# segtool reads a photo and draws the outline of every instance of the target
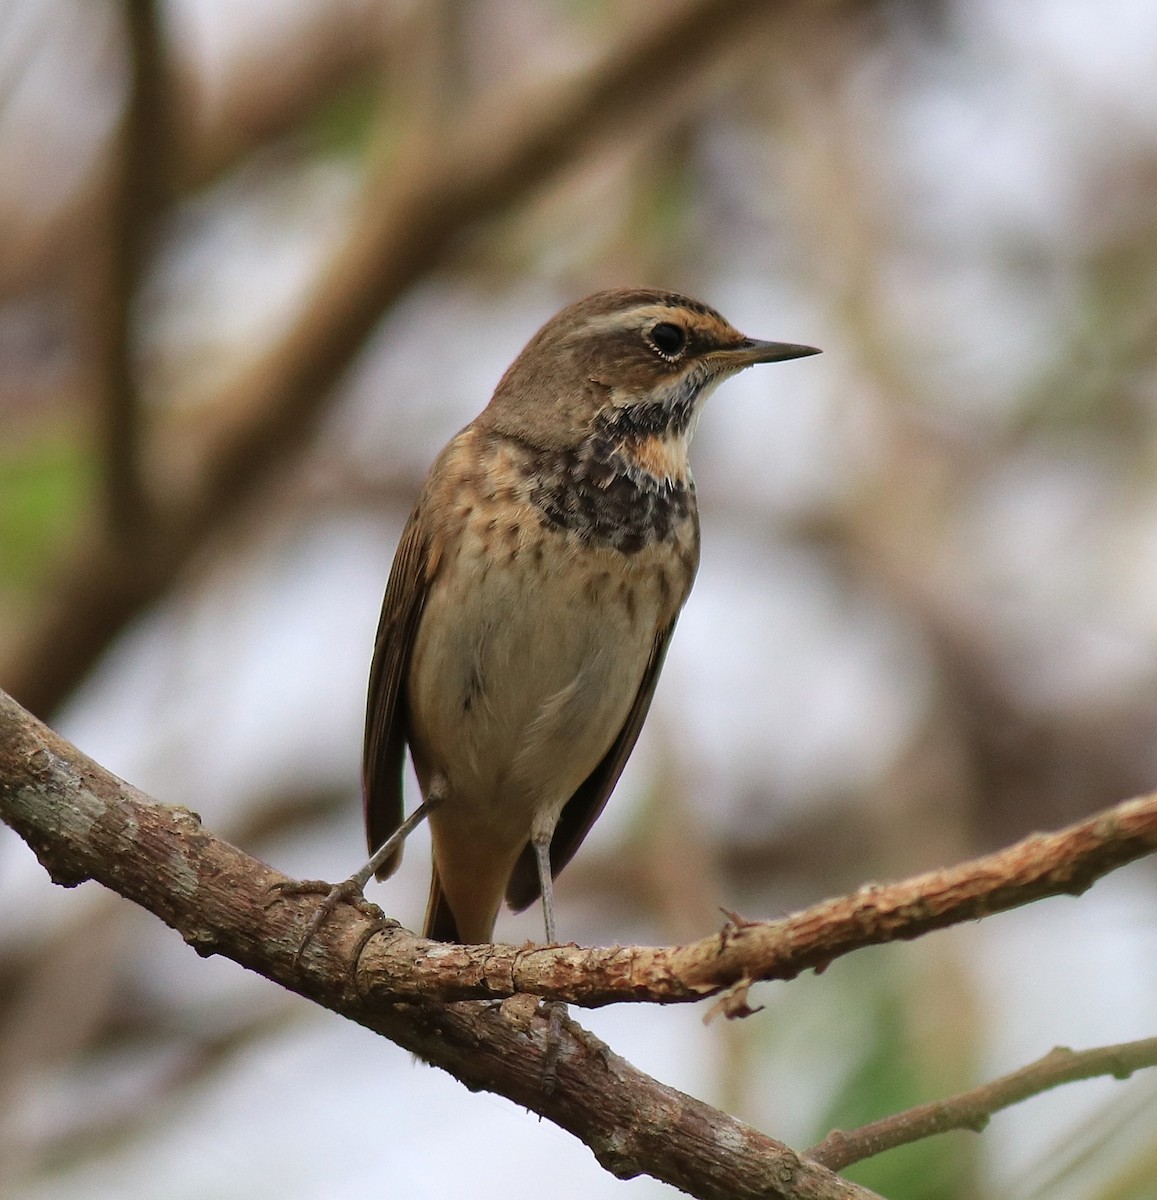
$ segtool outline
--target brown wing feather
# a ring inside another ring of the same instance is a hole
[[[574,855],[603,809],[634,747],[651,704],[675,621],[673,619],[657,636],[633,704],[622,729],[614,743],[595,769],[579,787],[563,809],[551,842],[550,853],[553,877],[557,876]],[[507,887],[506,901],[514,911],[522,911],[540,896],[540,888],[533,849],[528,843],[516,864]]]
[[[406,739],[406,716],[403,689],[415,636],[429,589],[428,550],[415,507],[402,534],[384,596],[370,673],[362,769],[363,808],[369,849],[372,854],[402,822],[404,813],[403,790],[403,767]],[[376,874],[382,880],[395,870],[401,858],[400,849]]]

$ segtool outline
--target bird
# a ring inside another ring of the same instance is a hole
[[[432,940],[471,944],[490,943],[503,899],[517,912],[542,899],[546,944],[557,943],[552,880],[569,862],[602,811],[635,745],[653,697],[670,639],[698,568],[701,531],[687,451],[705,400],[719,383],[747,367],[820,353],[815,347],[747,338],[709,305],[672,291],[633,288],[602,291],[566,306],[542,326],[502,376],[487,406],[438,455],[403,530],[385,591],[369,677],[362,774],[364,814],[370,861],[346,885],[359,894],[372,875],[384,880],[398,867],[405,837],[423,820],[429,821],[434,861],[423,934]],[[420,785],[422,803],[404,820],[403,774],[407,747]]]

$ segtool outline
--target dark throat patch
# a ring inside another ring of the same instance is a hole
[[[529,497],[545,526],[575,533],[585,544],[609,548],[631,556],[650,544],[672,540],[683,523],[696,517],[696,501],[693,480],[660,479],[644,471],[620,449],[621,441],[608,432],[595,432],[576,448],[559,451],[535,451],[533,470],[535,482]]]

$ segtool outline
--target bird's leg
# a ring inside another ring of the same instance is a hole
[[[553,909],[553,887],[552,870],[549,856],[551,835],[544,837],[535,837],[532,841],[536,862],[542,899],[545,930],[545,942],[549,945],[557,943]]]
[[[445,797],[445,783],[440,776],[435,778],[427,794],[421,803],[374,853],[365,865],[348,879],[331,886],[321,881],[289,881],[276,887],[280,894],[298,894],[328,890],[317,909],[294,958],[298,962],[323,924],[343,901],[353,903],[363,911],[372,910],[368,915],[381,916],[380,910],[366,902],[363,894],[365,885],[381,866],[398,850],[410,833],[439,806]]]
[[[560,1001],[544,1001],[543,1007],[548,1019],[548,1026],[542,1078],[542,1087],[544,1094],[552,1094],[557,1081],[557,1065],[561,1046],[562,1024],[566,1016],[566,1004]],[[552,872],[549,853],[551,836],[535,837],[532,842],[536,860],[543,906],[546,945],[557,944],[554,916]]]
[[[360,894],[369,880],[402,844],[409,835],[441,802],[445,795],[440,776],[428,794],[414,811],[374,853],[366,864],[350,878],[337,886]]]

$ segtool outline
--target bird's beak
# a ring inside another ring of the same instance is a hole
[[[817,348],[805,345],[767,341],[748,338],[737,345],[722,351],[721,356],[729,368],[736,370],[754,364],[783,361],[817,354],[822,352]]]

